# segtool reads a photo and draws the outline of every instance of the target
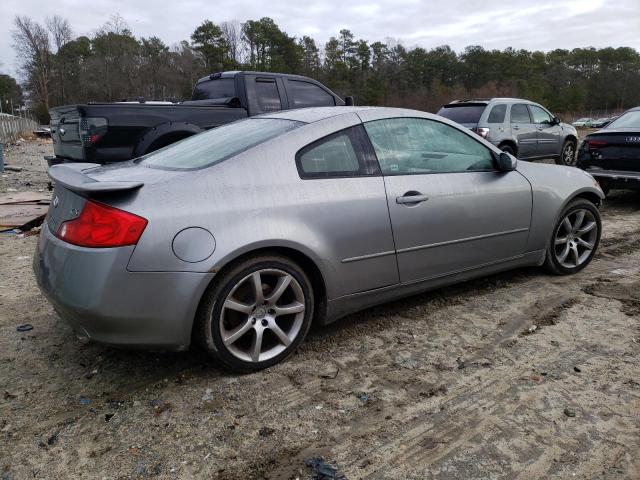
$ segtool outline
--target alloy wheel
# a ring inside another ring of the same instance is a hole
[[[220,323],[221,338],[227,350],[238,359],[248,362],[261,362],[275,357],[287,348],[301,332],[305,314],[305,299],[302,287],[294,277],[285,271],[277,269],[262,269],[251,273],[235,284],[228,294],[222,307]]]
[[[589,259],[594,249],[598,236],[598,225],[592,212],[586,209],[578,209],[571,212],[561,221],[556,233],[554,241],[554,253],[559,264],[566,268],[572,269],[581,265]]]
[[[563,151],[562,158],[564,164],[568,166],[573,166],[576,160],[575,157],[575,148],[573,144],[574,143],[568,142],[570,143],[567,143]]]

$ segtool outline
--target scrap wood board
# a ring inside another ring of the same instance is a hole
[[[27,225],[34,225],[35,221],[46,215],[50,201],[50,195],[37,192],[13,192],[0,196],[0,228],[18,228]]]

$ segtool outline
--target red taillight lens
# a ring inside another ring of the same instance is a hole
[[[599,140],[587,140],[587,142],[589,149],[596,149],[599,147],[605,146],[609,143],[607,141]]]
[[[138,241],[148,223],[146,219],[125,211],[89,200],[88,199],[81,213],[77,218],[62,223],[56,232],[57,237],[69,243],[85,247],[99,248],[135,245]]]

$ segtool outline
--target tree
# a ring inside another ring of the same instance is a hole
[[[219,27],[209,20],[206,20],[192,33],[191,38],[193,47],[201,56],[204,62],[206,69],[211,72],[223,69],[224,62],[227,55],[227,44],[224,37],[223,32]]]
[[[11,107],[16,108],[21,106],[23,102],[22,90],[18,84],[15,78],[5,74],[0,74],[0,112],[11,113]]]

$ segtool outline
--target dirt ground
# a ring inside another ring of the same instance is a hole
[[[123,351],[78,341],[37,290],[30,265],[37,238],[0,234],[0,479],[121,478],[309,479],[323,468],[306,466],[306,462],[320,455],[348,479],[539,479],[544,478],[639,479],[640,470],[640,194],[614,191],[603,207],[604,238],[598,255],[586,270],[573,277],[554,277],[537,268],[519,270],[420,295],[353,315],[328,328],[315,328],[297,353],[281,365],[256,374],[239,376],[226,373],[199,352],[165,353]],[[45,168],[40,156],[51,148],[46,141],[30,141],[9,151],[7,163],[26,167],[1,179],[0,191],[46,188]],[[27,322],[34,329],[21,334],[16,327]]]

